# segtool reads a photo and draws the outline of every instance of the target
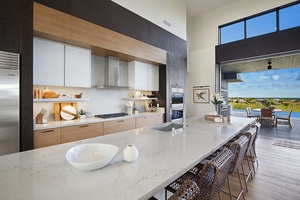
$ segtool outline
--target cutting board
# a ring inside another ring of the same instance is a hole
[[[64,119],[62,119],[60,113],[62,108],[66,106],[72,106],[77,110],[78,110],[77,107],[77,103],[75,102],[65,102],[61,103],[54,103],[54,111],[55,121],[64,121]]]

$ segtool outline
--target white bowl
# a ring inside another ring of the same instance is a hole
[[[94,143],[88,143],[90,144],[86,144],[78,145],[70,149],[66,152],[66,158],[69,163],[74,167],[80,170],[92,170],[99,169],[106,166],[107,165],[111,162],[118,152],[119,148],[113,145],[108,144]]]

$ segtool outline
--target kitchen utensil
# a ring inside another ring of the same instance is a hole
[[[81,98],[83,93],[81,93],[76,95],[75,94],[75,98]]]
[[[77,112],[75,108],[72,106],[64,106],[61,111],[60,113],[61,117],[65,120],[71,120],[75,118],[75,117],[78,118]]]
[[[80,170],[93,170],[101,168],[109,164],[113,159],[116,155],[118,153],[119,149],[117,146],[108,144],[95,143],[91,143],[89,144],[84,144],[78,145],[68,150],[66,154],[66,158],[69,163],[74,167]]]

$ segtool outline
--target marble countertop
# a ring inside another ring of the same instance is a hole
[[[102,122],[116,120],[132,118],[149,116],[153,115],[157,115],[164,114],[163,112],[144,112],[136,115],[135,114],[122,117],[108,118],[106,119],[94,117],[88,117],[85,119],[80,119],[65,121],[48,121],[47,123],[43,124],[36,124],[34,130],[41,130],[45,129],[58,128],[62,127],[80,125],[85,124]]]
[[[76,200],[88,199],[92,200],[96,199],[117,200],[147,199],[158,192],[189,169],[202,160],[251,124],[255,122],[255,119],[245,118],[231,118],[230,122],[216,123],[204,120],[203,117],[187,118],[187,128],[179,133],[163,132],[149,128],[143,128],[89,139],[8,155],[0,157],[0,199],[45,200],[53,199]],[[104,168],[93,171],[80,171],[72,167],[65,158],[65,154],[68,149],[77,145],[92,142],[112,144],[118,146],[120,150],[112,162]],[[139,158],[134,162],[128,163],[122,160],[122,152],[127,144],[135,144],[139,151]]]

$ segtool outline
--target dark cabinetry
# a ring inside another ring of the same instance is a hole
[[[33,122],[32,118],[33,114],[32,93],[33,87],[32,67],[33,55],[32,43],[33,39],[33,1],[29,0],[2,0],[0,3],[0,50],[5,51],[12,52],[20,54],[20,147],[21,151],[33,149]]]
[[[20,49],[20,38],[21,20],[20,15],[21,1],[17,0],[13,0],[7,1],[8,0],[1,2],[0,9],[0,50],[5,51],[13,52],[15,53],[19,53]]]
[[[170,76],[170,85],[183,86],[185,85],[186,79],[186,70],[181,68],[173,67],[169,67],[170,73],[169,72]]]

